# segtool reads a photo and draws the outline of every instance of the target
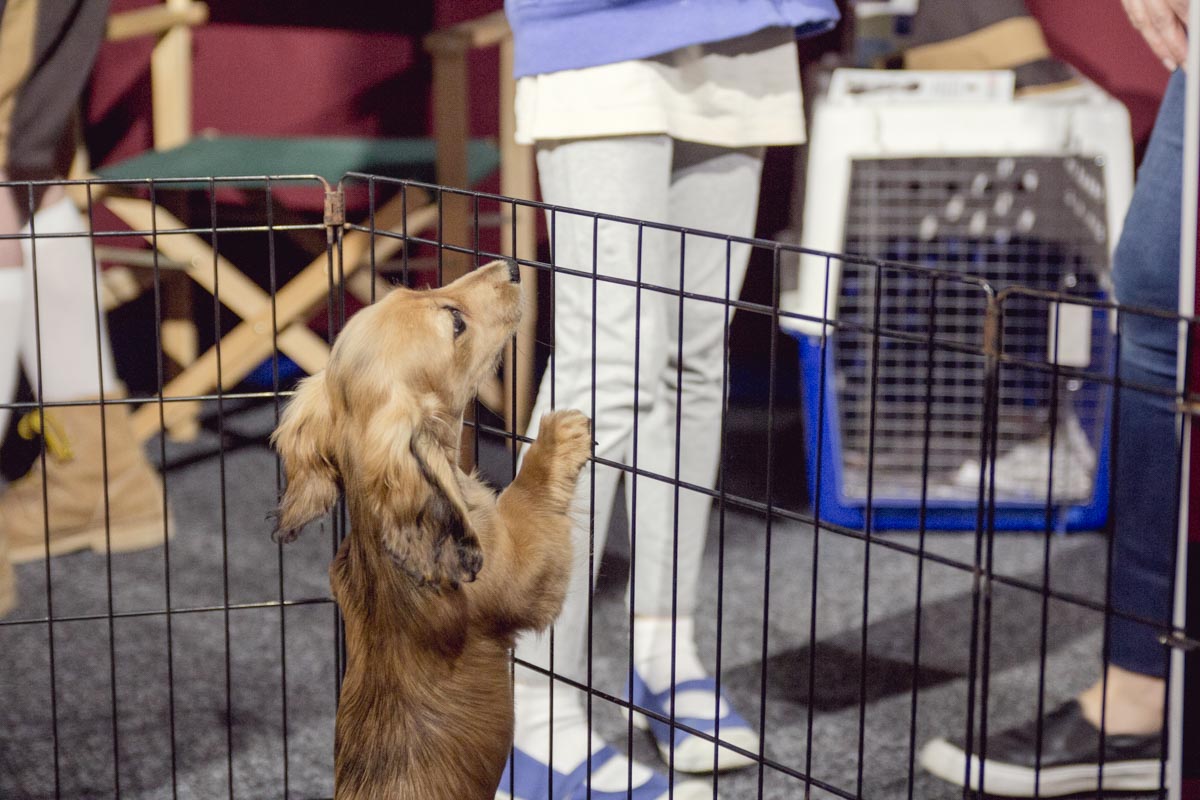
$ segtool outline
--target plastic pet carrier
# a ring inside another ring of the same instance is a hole
[[[809,488],[822,520],[852,527],[864,527],[869,504],[873,529],[973,529],[982,521],[980,500],[994,492],[997,529],[1091,529],[1103,524],[1107,510],[1107,454],[1111,388],[1085,375],[1110,372],[1115,349],[1107,310],[1063,301],[1062,294],[1091,301],[1108,299],[1110,260],[1132,191],[1132,152],[1128,115],[1123,106],[1091,84],[1052,94],[1014,99],[1011,73],[928,73],[839,70],[814,110],[802,242],[807,249],[846,256],[801,255],[797,269],[784,275],[783,326],[799,343],[807,433]],[[1002,353],[994,431],[986,430],[984,339],[991,305],[998,312]]]

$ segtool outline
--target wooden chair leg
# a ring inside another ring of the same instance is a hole
[[[348,291],[364,304],[369,304],[381,298],[391,291],[391,287],[388,282],[377,276],[373,279],[368,270],[359,270],[347,279],[346,286]]]
[[[178,272],[168,271],[162,274],[163,319],[160,333],[163,352],[168,358],[165,378],[170,379],[194,362],[199,354],[198,338],[191,293],[191,283],[186,276]],[[174,442],[193,442],[199,434],[200,403],[186,403],[187,414],[168,427],[168,434]]]
[[[516,356],[509,355],[505,367],[505,417],[508,429],[522,434],[526,431],[536,390],[533,380],[537,321],[537,270],[523,266],[521,270],[527,298],[526,311],[517,334]],[[515,138],[515,81],[512,77],[514,53],[512,37],[506,37],[499,44],[500,91],[501,195],[532,200],[536,192],[533,147],[517,144]],[[536,258],[537,224],[535,209],[526,205],[508,204],[502,208],[502,248],[509,251],[515,246],[515,256],[524,262]]]
[[[469,122],[468,98],[469,92],[467,57],[465,51],[440,54],[433,60],[433,74],[434,134],[437,142],[436,163],[437,182],[445,187],[466,188],[469,182],[468,160]],[[441,256],[444,282],[448,283],[472,269],[470,254],[447,249],[448,245],[469,249],[474,241],[469,197],[443,191],[436,201],[440,206],[438,237],[442,248]]]

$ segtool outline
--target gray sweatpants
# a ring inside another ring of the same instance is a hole
[[[540,416],[552,408],[578,408],[593,418],[597,457],[702,487],[714,486],[719,457],[726,329],[731,311],[720,299],[739,297],[750,249],[719,238],[677,233],[557,211],[548,214],[554,266],[584,273],[583,277],[554,273],[554,356],[544,376],[532,416],[530,435],[536,437]],[[756,217],[763,148],[735,150],[675,140],[662,134],[540,143],[537,156],[543,199],[555,205],[739,236],[752,236]],[[662,615],[693,613],[711,503],[710,497],[655,478],[626,476],[633,569],[629,590],[635,614]],[[603,550],[621,470],[589,464],[582,475],[576,497],[576,520],[573,533],[576,561],[564,609],[555,628],[554,671],[576,679],[583,679],[589,596],[589,551],[593,576]],[[517,645],[517,657],[549,668],[549,636],[525,635]],[[718,300],[681,299],[659,290],[680,288]],[[637,287],[603,280],[607,277],[639,282]],[[619,624],[617,620],[597,620],[595,624]]]

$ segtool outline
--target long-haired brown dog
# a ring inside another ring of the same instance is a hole
[[[516,329],[522,306],[516,264],[495,261],[438,290],[397,290],[355,315],[338,338],[325,371],[303,380],[273,437],[289,481],[279,509],[277,536],[285,541],[332,506],[341,490],[348,504],[352,528],[329,569],[333,592],[345,618],[348,659],[335,729],[335,798],[339,800],[463,800],[494,797],[514,730],[508,657],[517,631],[549,627],[561,608],[572,562],[568,512],[577,477],[590,452],[590,422],[578,411],[555,412],[546,416],[515,480],[499,496],[456,466],[464,410]]]

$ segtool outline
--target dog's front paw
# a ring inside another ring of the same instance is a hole
[[[579,473],[591,454],[592,442],[591,423],[587,416],[574,409],[549,412],[541,420],[538,437],[532,445],[528,458],[540,461],[551,480],[561,480],[573,485]]]

